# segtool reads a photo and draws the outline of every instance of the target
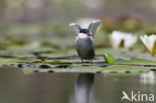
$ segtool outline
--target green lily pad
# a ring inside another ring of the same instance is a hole
[[[44,69],[38,68],[24,67],[23,71],[26,72],[47,72],[62,73],[96,73],[102,70],[102,69],[98,67],[88,66],[79,66],[79,67],[65,68],[54,68]]]
[[[120,72],[127,71],[142,71],[146,70],[144,71],[149,70],[151,69],[147,67],[130,66],[124,65],[111,65],[107,67],[103,67],[103,71],[104,70],[103,72],[111,71],[116,71]]]
[[[112,64],[114,62],[115,58],[112,56],[106,53],[104,53],[104,58],[105,60],[108,64]]]
[[[156,61],[149,60],[143,59],[135,59],[125,60],[121,59],[117,59],[112,63],[115,64],[119,64],[117,65],[122,64],[126,64],[133,65],[134,64],[142,66],[141,65],[143,66],[144,65],[155,65],[156,67]]]
[[[120,76],[126,76],[137,75],[141,73],[144,73],[150,71],[151,68],[147,67],[143,67],[133,66],[119,65],[110,65],[112,66],[104,67],[102,73],[107,75]]]

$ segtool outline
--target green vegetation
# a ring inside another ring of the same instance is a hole
[[[13,24],[1,24],[0,27],[1,32],[0,45],[0,68],[21,68],[25,73],[36,72],[55,72],[60,73],[64,72],[77,73],[102,73],[106,74],[119,73],[133,73],[137,74],[141,72],[148,72],[151,68],[154,69],[156,68],[156,61],[155,57],[151,57],[145,50],[143,46],[141,45],[139,41],[129,50],[121,48],[122,49],[112,49],[110,45],[109,39],[109,34],[114,30],[128,31],[133,33],[139,35],[146,33],[148,34],[155,33],[156,26],[150,24],[142,25],[144,24],[139,24],[133,20],[126,20],[121,22],[114,25],[110,23],[105,23],[104,21],[95,37],[95,45],[96,57],[91,66],[88,61],[83,65],[81,65],[81,62],[76,53],[74,45],[74,40],[76,36],[68,27],[64,26],[49,24],[20,24],[22,23],[17,24],[11,23]]]

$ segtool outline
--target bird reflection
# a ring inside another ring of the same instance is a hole
[[[140,78],[140,82],[144,84],[149,84],[154,85],[156,82],[156,72],[152,71],[149,71],[151,72],[141,74]]]
[[[92,103],[92,94],[93,90],[94,78],[95,77],[94,74],[80,74],[78,77],[75,87],[76,102],[77,103]]]

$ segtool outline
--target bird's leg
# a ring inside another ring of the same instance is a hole
[[[83,64],[83,59],[81,59],[81,64]]]
[[[90,62],[91,64],[92,66],[92,58]]]

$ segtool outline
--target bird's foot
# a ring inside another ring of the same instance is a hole
[[[92,66],[93,63],[91,59],[90,63]]]
[[[82,59],[81,62],[82,65],[84,63]]]

